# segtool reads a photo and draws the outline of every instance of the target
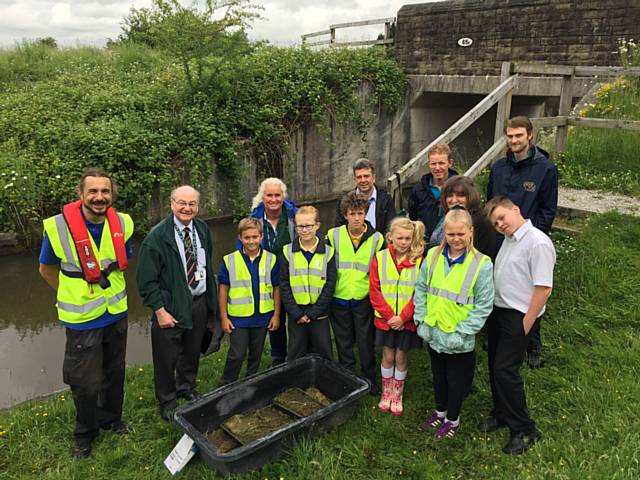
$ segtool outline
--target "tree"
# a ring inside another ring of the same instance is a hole
[[[223,57],[247,50],[249,43],[244,30],[259,16],[260,6],[253,4],[248,0],[204,0],[200,9],[195,1],[188,6],[184,6],[177,0],[153,0],[150,8],[132,9],[123,22],[120,40],[143,43],[154,48],[164,50],[177,58],[183,67],[188,84],[193,89],[197,82],[201,82],[205,68],[211,61],[212,57]]]

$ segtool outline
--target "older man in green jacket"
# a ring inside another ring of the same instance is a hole
[[[154,385],[161,417],[166,420],[172,419],[178,397],[192,402],[200,396],[195,387],[203,336],[208,328],[212,330],[216,320],[217,300],[217,290],[212,269],[212,241],[208,227],[204,222],[195,218],[199,205],[199,192],[187,185],[176,188],[171,194],[171,215],[154,227],[142,243],[137,274],[138,287],[145,304],[153,310],[151,331],[154,372]]]

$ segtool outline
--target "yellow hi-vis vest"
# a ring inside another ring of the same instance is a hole
[[[356,251],[349,235],[346,225],[329,230],[327,236],[329,243],[335,248],[335,258],[337,270],[337,282],[334,297],[346,300],[363,300],[369,293],[369,277],[370,265],[375,253],[382,248],[383,238],[380,233],[376,232],[361,243]]]
[[[428,273],[427,280],[427,314],[424,320],[426,324],[432,327],[436,326],[445,333],[455,332],[457,324],[466,319],[474,306],[474,287],[481,267],[489,258],[474,249],[467,253],[464,262],[460,264],[454,264],[445,277],[445,264],[446,260],[439,247],[435,247],[429,250],[426,261]]]
[[[328,245],[325,246],[326,251],[322,254],[315,251],[309,263],[301,251],[293,252],[293,244],[288,244],[283,249],[284,256],[289,261],[289,282],[294,299],[298,305],[308,305],[313,304],[317,301],[326,282],[328,263],[334,254],[334,249]]]
[[[253,294],[251,275],[240,251],[236,251],[225,256],[223,260],[229,272],[229,287],[227,305],[228,314],[235,317],[249,317],[255,314],[255,300]],[[271,272],[276,262],[275,255],[263,249],[258,263],[259,305],[259,313],[263,314],[274,311],[275,307],[273,293],[274,289],[271,277]]]
[[[396,316],[400,314],[406,305],[410,303],[414,293],[422,258],[417,259],[415,265],[411,267],[403,268],[401,272],[398,271],[392,256],[388,249],[384,249],[376,254],[381,292],[386,302],[392,309]],[[375,315],[380,318],[383,317],[375,310]]]
[[[65,273],[76,275],[83,272],[79,262],[73,239],[62,214],[44,219],[44,228],[56,256],[61,259],[56,305],[59,319],[67,323],[77,324],[91,321],[96,319],[107,311],[111,314],[119,314],[127,311],[127,295],[124,274],[118,269],[111,271],[108,277],[110,284],[109,288],[103,289],[97,284],[90,284],[83,278],[77,278],[66,275]],[[89,237],[93,250],[102,270],[117,260],[112,241],[108,222],[105,220],[99,250],[90,234]],[[128,214],[117,213],[121,226],[125,242],[131,237],[134,227],[133,221]]]

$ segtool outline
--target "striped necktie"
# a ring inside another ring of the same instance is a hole
[[[183,231],[185,252],[185,256],[187,273],[187,279],[189,287],[194,288],[199,284],[195,277],[195,273],[197,265],[196,260],[193,255],[193,243],[190,235],[190,231],[189,227],[185,227]]]

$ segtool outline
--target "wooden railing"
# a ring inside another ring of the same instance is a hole
[[[394,40],[391,35],[392,24],[395,22],[395,17],[385,18],[370,20],[352,22],[330,25],[328,29],[320,31],[302,35],[302,44],[309,47],[326,45],[337,46],[357,46],[378,45],[393,44]],[[383,38],[367,40],[339,42],[336,41],[336,29],[348,28],[373,25],[384,24],[384,29]],[[328,39],[311,42],[307,39],[325,35],[329,35]]]
[[[425,148],[419,152],[396,172],[387,179],[388,192],[395,193],[412,174],[425,168],[428,162],[426,154],[430,147],[439,143],[450,143],[474,123],[482,115],[497,103],[496,123],[494,134],[494,142],[464,174],[473,178],[498,158],[504,155],[507,145],[504,133],[504,128],[510,115],[512,94],[517,85],[519,74],[550,76],[562,76],[562,85],[560,94],[559,113],[557,117],[543,117],[531,119],[535,129],[555,127],[555,152],[557,156],[566,150],[568,127],[614,128],[640,132],[640,121],[576,117],[570,115],[572,104],[572,86],[575,78],[595,76],[607,78],[623,75],[632,76],[640,76],[640,67],[625,68],[621,67],[577,67],[571,66],[504,62],[501,71],[501,84]]]

